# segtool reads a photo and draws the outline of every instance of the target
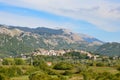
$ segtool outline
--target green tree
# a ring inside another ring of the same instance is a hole
[[[71,70],[73,67],[74,66],[70,64],[65,62],[59,62],[61,63],[57,63],[54,67],[54,69],[61,70]]]
[[[33,66],[38,67],[41,69],[43,69],[47,67],[47,65],[44,60],[36,60],[34,61],[33,62]]]
[[[23,74],[22,70],[21,69],[21,68],[14,66],[12,66],[8,68],[7,71],[7,75],[10,77],[19,76]]]
[[[24,65],[25,63],[25,61],[23,59],[19,58],[15,58],[14,60],[16,65]]]
[[[12,58],[4,58],[2,64],[5,65],[14,65],[14,59]]]

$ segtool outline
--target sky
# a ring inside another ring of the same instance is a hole
[[[32,28],[39,27],[58,28],[63,28],[68,29],[76,33],[81,33],[89,35],[99,39],[99,40],[107,42],[120,42],[120,0],[0,0],[0,24],[12,25],[17,26],[31,27]]]

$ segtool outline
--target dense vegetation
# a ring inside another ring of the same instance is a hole
[[[113,56],[120,56],[120,43],[112,42],[114,43],[108,43],[104,44],[97,49],[96,52],[97,53],[102,55]]]
[[[119,59],[107,58],[102,58],[98,60],[90,59],[85,57],[85,55],[78,54],[78,52],[69,52],[71,53],[66,53],[66,55],[60,56],[33,56],[29,58],[24,59],[20,58],[4,58],[2,62],[0,64],[1,65],[0,70],[0,80],[17,80],[18,77],[19,79],[20,80],[56,80],[119,80],[120,78],[120,61]],[[51,65],[48,65],[48,63],[51,63]]]
[[[28,53],[32,51],[33,49],[27,45],[25,44],[24,43],[24,42],[18,40],[17,37],[11,37],[7,35],[4,35],[0,34],[0,57],[9,56],[15,56],[19,54],[19,55],[23,53]]]
[[[11,30],[17,28],[23,31],[25,31],[18,35],[12,36],[9,34],[5,34],[0,33],[0,80],[119,80],[120,78],[120,59],[119,55],[120,49],[120,44],[118,43],[107,43],[101,46],[95,45],[93,46],[92,42],[97,41],[101,43],[103,43],[102,42],[94,38],[92,39],[88,37],[84,37],[82,42],[78,41],[74,41],[74,37],[70,35],[75,35],[75,34],[71,32],[69,33],[65,33],[63,29],[57,30],[45,28],[38,28],[34,29],[26,28],[14,27],[12,26],[8,28],[5,28]],[[53,49],[57,50],[60,49],[64,50],[71,49],[71,51],[73,52],[69,52],[63,55],[59,56],[46,56],[40,55],[34,56],[29,54],[38,48],[43,48],[49,50]],[[93,57],[88,57],[87,54],[81,54],[83,53],[73,51],[75,49],[92,51],[96,49],[96,53],[102,54],[102,55],[98,55],[97,59],[92,56]],[[104,54],[109,56],[101,56]],[[28,56],[23,57],[24,54]],[[18,56],[21,55],[22,57]],[[111,57],[114,56],[116,57]]]

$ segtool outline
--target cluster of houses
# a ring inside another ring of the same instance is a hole
[[[73,50],[69,49],[65,50],[66,49],[62,50],[49,50],[38,48],[40,49],[35,50],[32,54],[32,56],[44,55],[49,56],[63,56],[61,55],[65,54],[69,52],[74,52],[72,51],[79,52],[81,54],[86,54],[86,55],[89,59],[98,60],[102,60],[103,58],[106,59],[111,58],[108,56],[104,56],[100,57],[100,55],[90,54],[92,53],[82,50]],[[120,56],[114,56],[110,59],[120,59]]]
[[[88,57],[90,58],[88,59],[99,60],[101,61],[103,59],[111,59],[116,60],[120,59],[120,56],[108,57],[110,56],[103,56],[92,54],[89,52],[82,50],[68,50],[70,49],[66,50],[49,50],[38,48],[40,49],[38,49],[33,52],[31,52],[33,53],[29,55],[27,54],[28,55],[22,54],[20,56],[16,56],[23,59],[27,59],[32,57],[30,56],[37,56],[41,55],[52,56],[62,56],[67,53],[75,51],[75,52],[79,52],[80,54],[84,54]],[[47,62],[47,65],[50,66],[53,64],[51,62]],[[0,66],[2,63],[1,63],[3,60],[1,57],[0,59]],[[9,58],[14,58],[12,56]]]
[[[51,50],[41,49],[42,48],[35,50],[32,54],[33,56],[42,55],[55,56],[61,56],[66,53],[71,51],[69,50]]]
[[[89,52],[88,52],[81,50],[49,50],[41,49],[41,48],[36,50],[31,54],[34,56],[42,55],[55,56],[61,56],[66,53],[76,51],[74,52],[79,52],[81,54],[86,54],[86,57],[87,55],[90,59],[93,58],[94,60],[98,58],[96,57],[99,57],[99,55],[94,55]]]
[[[120,56],[115,56],[111,57],[111,58],[108,56],[103,56],[92,54],[89,52],[82,50],[73,50],[69,49],[65,50],[67,49],[59,50],[48,50],[40,48],[36,50],[30,54],[24,55],[26,54],[22,54],[19,56],[15,56],[23,59],[31,58],[31,56],[37,56],[41,55],[50,56],[62,56],[67,53],[75,51],[73,52],[79,52],[80,54],[84,54],[90,59],[96,60],[109,59],[109,58],[111,59],[115,59],[113,60],[118,59],[120,59]],[[2,60],[0,57],[0,62],[2,62]],[[13,56],[10,56],[11,59]]]

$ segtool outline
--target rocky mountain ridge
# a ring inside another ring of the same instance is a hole
[[[33,51],[38,48],[51,49],[59,50],[60,49],[74,49],[90,51],[95,51],[99,46],[103,44],[103,42],[93,37],[87,35],[74,33],[65,29],[53,29],[42,27],[34,28],[22,27],[12,26],[4,25],[0,25],[0,51],[1,55],[13,55],[25,53],[31,53],[29,52]]]

